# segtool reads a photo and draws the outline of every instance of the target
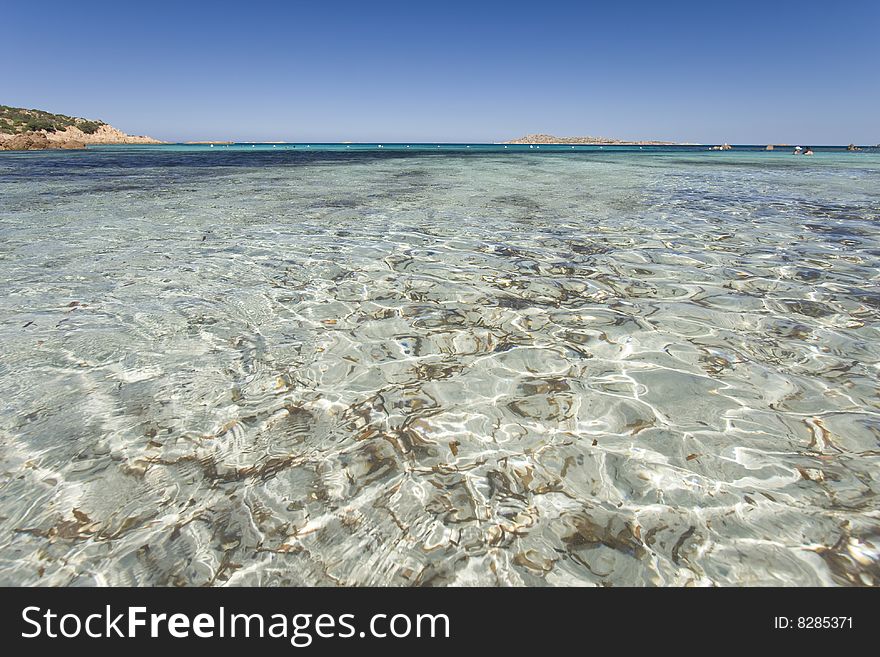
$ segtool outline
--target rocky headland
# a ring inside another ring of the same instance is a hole
[[[82,149],[91,144],[158,144],[163,142],[147,136],[129,135],[102,121],[51,113],[39,110],[9,107],[0,105],[0,150]]]

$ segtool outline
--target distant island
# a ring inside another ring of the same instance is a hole
[[[501,143],[512,144],[578,144],[601,145],[678,145],[678,142],[660,141],[656,140],[630,141],[604,137],[587,136],[573,137],[562,137],[546,134],[531,134]]]
[[[155,144],[164,143],[150,137],[129,135],[102,121],[51,113],[42,110],[19,108],[0,105],[0,150],[82,149],[91,144]]]

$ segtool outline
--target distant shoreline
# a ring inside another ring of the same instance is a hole
[[[353,142],[324,142],[320,141],[302,142],[256,141],[182,141],[180,142],[161,142],[159,146],[176,147],[260,147],[265,150],[269,148],[277,148],[281,150],[331,149],[338,150],[350,149],[355,150],[401,150],[408,149],[429,151],[434,149],[455,150],[501,150],[509,148],[518,151],[545,148],[554,150],[615,148],[644,149],[676,149],[696,152],[709,151],[770,152],[785,153],[794,148],[792,144],[773,144],[771,148],[764,144],[728,144],[718,145],[683,142],[627,142],[623,141],[583,143],[557,142],[534,143],[524,142]],[[845,144],[817,144],[812,149],[841,151],[854,150]],[[856,151],[874,151],[880,147],[872,145],[855,146]],[[113,144],[96,144],[100,146]]]
[[[649,139],[641,140],[627,140],[601,136],[560,136],[544,133],[535,133],[505,141],[483,142],[397,142],[393,141],[377,142],[346,141],[334,142],[295,142],[284,140],[260,141],[238,141],[227,139],[191,140],[175,142],[161,141],[147,136],[127,134],[100,120],[76,117],[39,110],[0,105],[0,151],[46,150],[55,149],[81,150],[91,145],[129,145],[146,144],[157,145],[230,146],[240,144],[252,145],[261,144],[288,147],[330,145],[353,147],[375,146],[379,148],[401,146],[435,146],[439,148],[454,146],[472,147],[521,145],[538,148],[542,146],[585,146],[608,147],[620,146],[659,147],[706,147],[711,150],[752,149],[760,144],[698,143]],[[771,142],[759,145],[769,151],[779,148],[793,148],[789,143]],[[857,146],[851,143],[847,150],[875,149],[880,146]],[[837,148],[837,145],[821,145],[820,148]]]
[[[498,142],[502,144],[555,145],[636,145],[642,146],[646,145],[657,146],[698,145],[700,144],[687,144],[679,142],[656,140],[623,140],[607,137],[585,136],[563,137],[548,134],[538,133],[528,135],[508,141]]]
[[[518,152],[577,152],[598,151],[604,148],[608,152],[620,151],[669,152],[693,153],[726,151],[754,153],[762,152],[784,154],[793,152],[794,146],[787,144],[735,144],[713,145],[696,143],[603,141],[585,143],[579,142],[551,142],[533,143],[521,141],[510,142],[276,142],[195,141],[171,142],[124,140],[86,143],[55,138],[50,140],[42,133],[21,133],[12,139],[0,140],[0,151],[82,150],[116,146],[134,148],[140,147],[218,150],[233,149],[237,151],[256,149],[263,152],[277,150],[356,152],[462,152]],[[876,152],[880,146],[868,145],[864,146],[821,144],[812,146],[814,151],[837,152]]]

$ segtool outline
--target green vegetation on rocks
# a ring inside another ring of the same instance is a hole
[[[43,130],[50,132],[64,130],[69,127],[75,127],[87,134],[94,134],[105,122],[95,120],[91,120],[59,114],[54,114],[40,110],[10,107],[11,106],[0,105],[0,133],[11,135]]]

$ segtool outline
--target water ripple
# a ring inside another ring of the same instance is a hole
[[[880,314],[877,156],[816,155],[809,166],[782,154],[529,156],[298,156],[155,152],[11,157],[0,181],[0,341],[0,492],[0,582],[8,584],[677,585],[878,585],[877,468],[880,438]]]

